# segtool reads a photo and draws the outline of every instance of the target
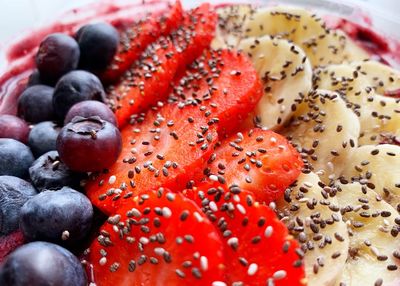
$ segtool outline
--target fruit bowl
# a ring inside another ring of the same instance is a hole
[[[0,148],[0,192],[8,209],[15,205],[16,215],[4,217],[10,222],[4,232],[9,238],[0,244],[0,262],[22,239],[28,243],[10,254],[0,268],[0,284],[13,280],[21,264],[31,269],[23,279],[39,271],[34,259],[24,257],[49,254],[52,259],[62,261],[76,255],[66,272],[55,275],[61,281],[68,272],[75,271],[78,283],[87,284],[81,263],[86,269],[89,282],[105,285],[237,285],[365,285],[372,281],[374,285],[397,283],[400,255],[396,248],[400,238],[400,183],[398,179],[400,152],[399,105],[400,95],[399,46],[396,18],[349,1],[259,1],[250,5],[228,5],[223,1],[212,1],[212,7],[203,1],[182,1],[187,11],[183,11],[179,1],[170,5],[165,1],[104,1],[73,2],[57,10],[59,20],[46,19],[3,47],[0,80]],[[31,191],[23,194],[18,185],[30,185]],[[40,272],[39,279],[53,278]],[[48,260],[44,268],[55,269]]]

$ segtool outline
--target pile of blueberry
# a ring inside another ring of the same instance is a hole
[[[122,148],[121,137],[114,114],[104,102],[105,94],[102,82],[96,75],[108,66],[116,53],[119,40],[118,31],[109,24],[100,23],[83,26],[74,37],[58,33],[49,35],[42,41],[36,56],[37,69],[30,76],[27,87],[20,97],[18,103],[18,116],[8,115],[0,115],[0,237],[21,231],[27,244],[10,254],[0,269],[0,285],[87,285],[86,275],[78,259],[69,251],[90,234],[94,211],[89,199],[82,193],[81,184],[89,172],[101,171],[115,162]]]

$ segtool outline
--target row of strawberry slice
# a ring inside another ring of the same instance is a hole
[[[248,130],[232,135],[263,95],[261,83],[249,59],[240,52],[227,50],[208,51],[218,17],[207,3],[186,14],[177,2],[164,19],[165,26],[141,23],[150,37],[137,37],[124,59],[137,59],[118,84],[110,88],[109,98],[121,126],[131,123],[122,130],[123,150],[118,160],[110,169],[95,177],[87,186],[87,194],[94,205],[110,216],[90,248],[87,260],[92,263],[94,279],[98,285],[224,285],[229,282],[235,285],[305,285],[304,272],[301,259],[302,255],[295,240],[289,236],[285,227],[265,204],[275,200],[299,175],[302,164],[298,154],[285,138],[273,132],[259,129]],[[125,70],[127,64],[122,61],[106,73],[111,80]],[[175,31],[173,25],[181,19],[182,23]]]

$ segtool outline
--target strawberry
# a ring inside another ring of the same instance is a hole
[[[245,55],[240,52],[228,50],[221,50],[217,51],[207,51],[191,65],[184,75],[176,80],[170,100],[174,101],[179,100],[183,100],[188,104],[195,104],[203,107],[205,115],[218,121],[218,132],[221,136],[233,131],[242,120],[252,111],[263,94],[262,84],[255,69],[250,59]]]
[[[164,15],[150,15],[144,19],[136,23],[131,27],[123,32],[118,50],[118,51],[109,67],[101,76],[103,82],[111,83],[117,81],[131,66],[140,56],[147,46],[158,39],[161,36],[166,36],[173,30],[179,27],[183,20],[183,9],[180,1],[178,0],[175,4],[168,9]]]
[[[132,286],[153,285],[211,285],[216,281],[223,280],[223,246],[216,229],[196,205],[195,203],[185,198],[181,195],[160,189],[131,199],[112,216],[107,221],[100,229],[100,235],[92,243],[89,249],[87,261],[92,264],[95,284],[101,286],[117,286],[128,285]]]
[[[252,129],[243,134],[239,133],[222,141],[219,146],[208,160],[209,164],[204,173],[210,178],[230,185],[235,184],[249,191],[253,192],[257,200],[268,203],[282,196],[286,188],[298,178],[303,164],[299,154],[291,144],[282,136],[272,131],[268,131],[260,129]]]
[[[127,126],[122,132],[123,144],[122,151],[117,161],[109,170],[94,181],[89,182],[86,188],[88,196],[94,205],[107,214],[112,214],[124,200],[140,192],[145,192],[162,186],[167,188],[181,190],[185,188],[187,182],[202,175],[200,171],[213,150],[211,147],[216,143],[217,137],[215,125],[208,125],[207,119],[196,106],[187,106],[183,107],[177,104],[169,104],[158,109],[152,110],[145,115],[137,116],[132,126]]]
[[[120,127],[124,126],[129,120],[132,114],[142,112],[156,104],[159,101],[165,100],[168,96],[169,87],[176,74],[183,69],[200,55],[204,49],[208,47],[213,37],[217,18],[216,13],[211,9],[209,4],[203,4],[191,12],[185,17],[183,26],[167,37],[161,37],[153,44],[148,47],[141,57],[126,74],[118,85],[110,87],[109,98],[109,103],[112,109],[114,110]]]
[[[270,208],[255,201],[252,194],[234,185],[229,187],[215,183],[204,183],[198,187],[190,190],[185,190],[184,194],[189,198],[196,201],[203,211],[219,230],[220,236],[224,243],[224,248],[226,276],[227,285],[259,285],[294,286],[306,285],[304,269],[302,260],[303,254],[296,240],[288,234],[287,228]]]

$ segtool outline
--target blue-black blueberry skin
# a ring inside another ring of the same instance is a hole
[[[72,253],[60,246],[46,242],[33,242],[22,246],[17,249],[9,255],[0,269],[0,285],[5,286],[87,286],[87,276],[80,262]]]
[[[20,227],[25,238],[29,241],[35,241],[39,240],[52,242],[64,245],[73,245],[74,243],[83,239],[88,235],[92,224],[93,214],[93,208],[88,198],[83,194],[68,187],[64,187],[60,190],[56,191],[44,191],[33,197],[25,203],[21,210],[20,221]]]
[[[11,176],[0,176],[0,236],[7,235],[19,229],[20,210],[27,200],[37,194],[35,188],[28,182],[17,177]]]
[[[49,83],[54,83],[63,75],[77,68],[79,63],[80,51],[79,46],[75,39],[65,34],[59,33],[55,33],[47,36],[40,44],[36,58],[36,64],[42,79]]]
[[[58,190],[65,186],[68,186],[72,188],[76,189],[80,187],[80,181],[84,176],[83,174],[71,171],[60,159],[57,151],[49,151],[38,158],[32,165],[29,169],[29,172],[32,184],[40,191],[49,190]]]
[[[7,175],[14,176],[22,178],[28,178],[28,169],[33,164],[34,158],[32,153],[29,147],[22,143],[16,140],[7,138],[0,138],[0,175]]]
[[[88,24],[82,27],[78,32],[76,38],[77,38],[81,53],[80,60],[80,67],[86,69],[96,71],[104,69],[110,64],[117,50],[119,42],[119,32],[110,24],[101,22],[101,23]]]
[[[45,121],[54,120],[54,114],[52,102],[53,96],[54,88],[44,85],[35,85],[24,90],[18,100],[18,112],[19,116],[29,122],[34,123]]]
[[[89,72],[81,70],[75,70],[65,75],[60,79],[55,87],[53,98],[53,107],[56,115],[59,120],[63,121],[70,108],[76,103],[87,100],[94,100],[105,101],[105,93],[104,88],[99,78],[93,74]]]
[[[58,135],[61,129],[56,123],[50,121],[46,121],[38,124],[34,126],[30,132],[28,139],[28,143],[33,153],[36,158],[49,151],[56,150],[56,143]]]

